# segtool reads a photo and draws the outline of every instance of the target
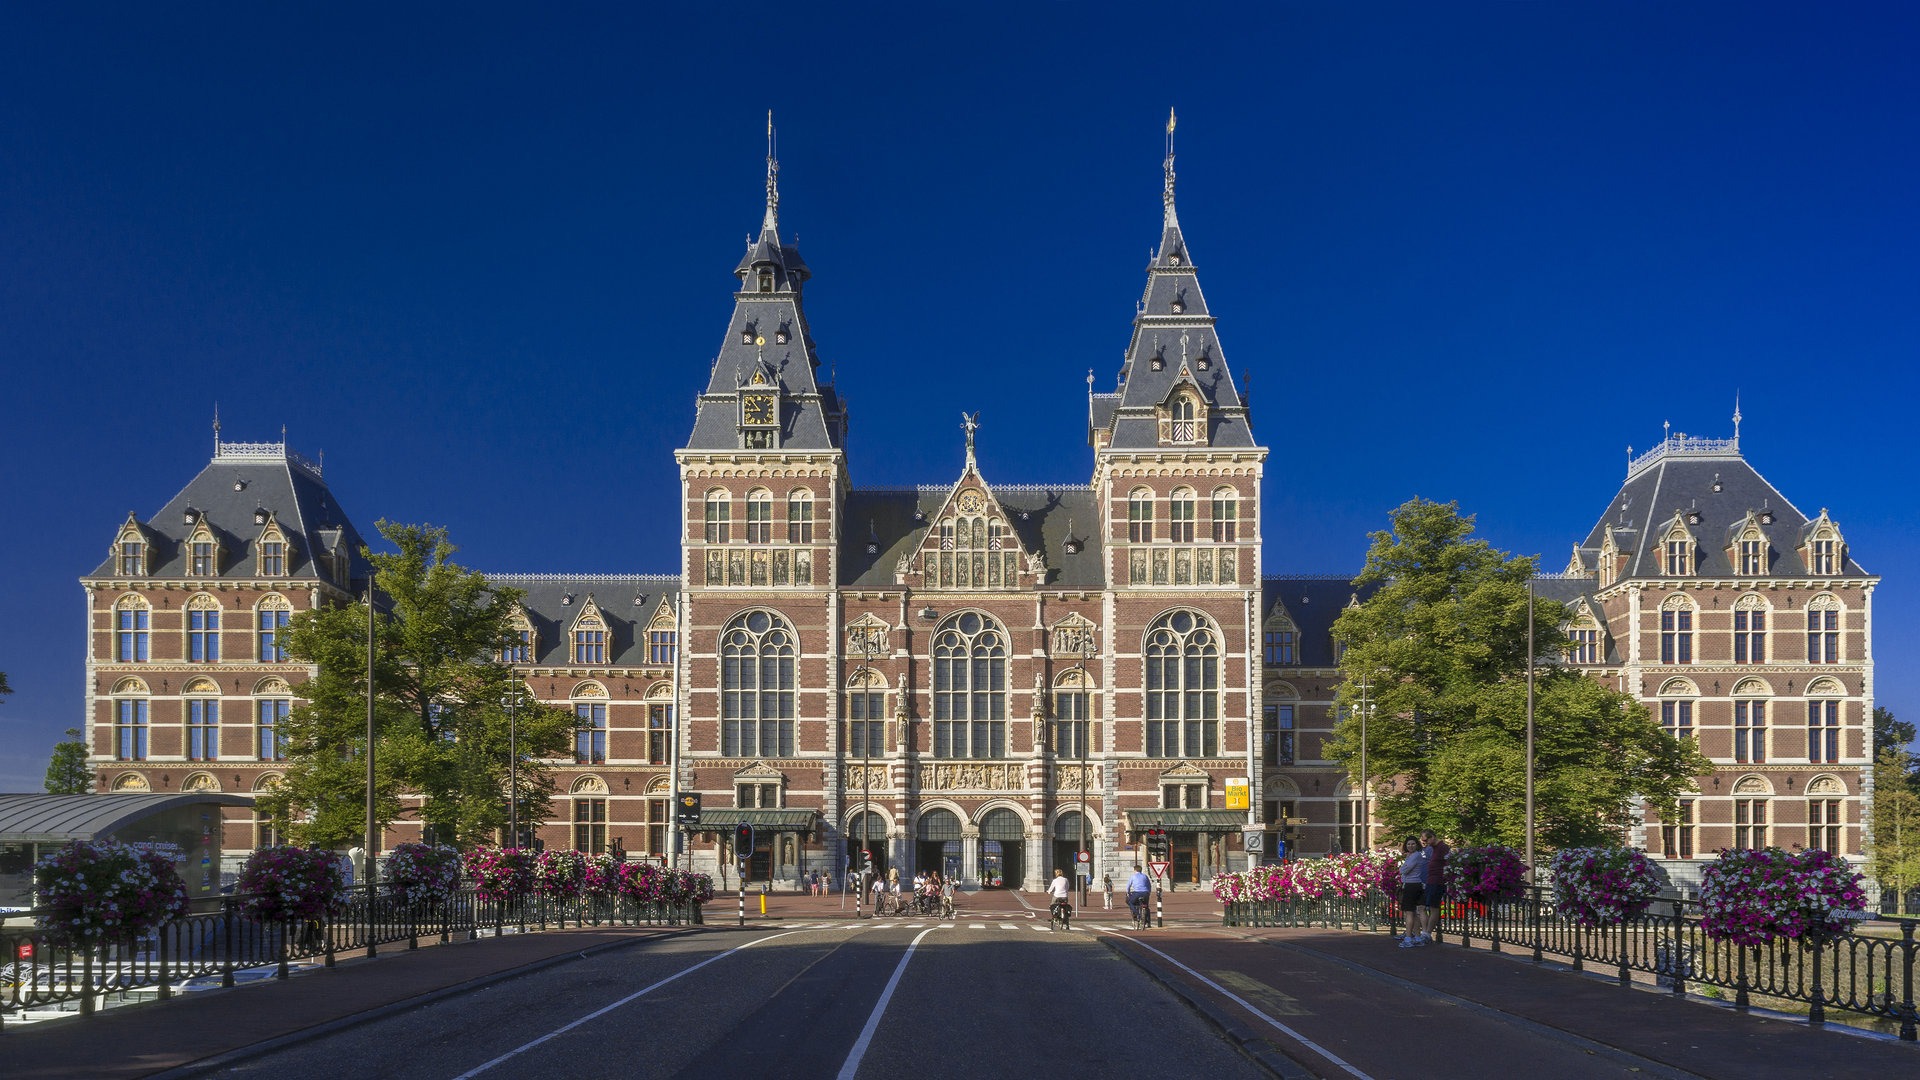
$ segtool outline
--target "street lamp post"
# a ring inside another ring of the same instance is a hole
[[[863,718],[860,733],[860,745],[862,760],[862,801],[860,814],[856,819],[859,823],[861,858],[858,869],[860,886],[856,893],[856,919],[861,918],[862,901],[867,890],[866,869],[871,817],[870,800],[872,735],[873,718],[869,715]],[[878,643],[867,629],[860,631],[859,647],[864,661],[862,671],[868,674],[862,678],[862,693],[868,689],[863,685],[871,676]],[[870,714],[872,702],[870,696],[863,704],[861,711]]]
[[[366,600],[368,611],[366,667],[366,761],[365,882],[370,926],[373,921],[373,908],[377,895],[377,847],[380,829],[377,821],[375,749],[376,733],[375,704],[375,651],[376,627],[373,584],[369,578]],[[369,934],[367,954],[370,958],[375,956],[374,934]]]
[[[1082,910],[1086,910],[1091,871],[1088,808],[1088,791],[1090,775],[1089,748],[1091,729],[1092,696],[1086,675],[1086,668],[1095,651],[1095,642],[1092,632],[1086,632],[1082,639],[1078,664],[1079,678],[1077,686],[1079,693],[1079,709],[1077,737],[1081,758],[1080,781],[1080,814],[1081,836],[1078,851],[1090,854],[1085,873],[1081,874],[1080,905]]]
[[[504,702],[508,712],[510,744],[509,757],[510,778],[509,782],[510,820],[508,846],[516,848],[520,845],[517,812],[517,797],[518,793],[517,776],[517,713],[523,701],[524,693],[517,685],[508,694]]]
[[[1525,859],[1529,881],[1534,877],[1535,843],[1535,745],[1534,584],[1530,577],[1527,584],[1527,646],[1526,730],[1525,813]]]
[[[1370,778],[1368,759],[1369,736],[1369,722],[1373,707],[1370,701],[1370,682],[1359,683],[1362,699],[1358,712],[1361,726],[1361,746],[1360,751],[1361,789],[1360,842],[1358,846],[1360,851],[1371,851]]]

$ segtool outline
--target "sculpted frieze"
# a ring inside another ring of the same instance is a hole
[[[920,766],[920,790],[925,791],[945,791],[968,790],[991,791],[1024,791],[1027,787],[1025,765],[1017,763],[938,763]]]

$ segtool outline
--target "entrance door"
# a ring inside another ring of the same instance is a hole
[[[756,837],[756,845],[751,855],[748,866],[748,881],[753,882],[770,882],[772,877],[773,837],[762,839]]]
[[[1199,882],[1199,835],[1190,833],[1170,835],[1170,875],[1176,881],[1195,883]]]
[[[986,887],[1019,888],[1024,879],[1025,827],[1018,815],[1006,808],[995,808],[980,820],[981,848],[981,884]]]

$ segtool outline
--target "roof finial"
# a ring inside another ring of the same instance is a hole
[[[214,404],[212,428],[215,439],[215,455],[218,456],[220,449],[220,439],[221,425],[219,415],[219,409],[217,401]]]
[[[766,207],[763,222],[763,231],[777,231],[777,212],[779,197],[777,186],[778,165],[777,160],[777,143],[772,110],[769,108],[767,116],[767,148]]]
[[[975,453],[975,433],[978,427],[978,411],[971,414],[963,413],[963,422],[962,426],[966,434],[966,456],[965,463],[966,471],[970,473],[977,472]]]
[[[1732,418],[1734,427],[1733,436],[1736,448],[1739,440],[1742,417],[1739,402],[1739,391],[1736,389],[1736,398],[1735,407]]]
[[[1163,228],[1177,227],[1177,216],[1175,208],[1174,133],[1176,126],[1176,117],[1174,109],[1170,106],[1166,132],[1166,152],[1164,162],[1165,175],[1163,196],[1164,210]]]
[[[1671,435],[1671,425],[1670,421],[1663,421],[1663,444]]]

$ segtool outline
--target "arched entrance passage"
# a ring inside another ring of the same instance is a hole
[[[1082,840],[1082,814],[1076,810],[1061,814],[1055,821],[1052,846],[1053,866],[1066,870],[1070,880],[1078,888],[1079,880],[1075,859]],[[1094,834],[1090,826],[1084,834],[1090,851]],[[1087,866],[1087,872],[1097,878],[1097,873],[1090,862]]]
[[[916,833],[917,840],[915,866],[916,871],[939,870],[943,876],[952,877],[959,872],[961,860],[961,824],[959,818],[949,810],[938,808],[926,811],[920,816]]]
[[[886,843],[888,829],[886,819],[877,812],[865,811],[855,815],[848,829],[848,855],[851,873],[858,875],[863,867],[861,852],[863,848],[870,854],[875,873],[884,878],[888,865]]]
[[[981,845],[980,863],[977,869],[982,887],[1018,888],[1023,879],[1025,832],[1024,824],[1013,810],[1002,807],[989,811],[980,821]]]

